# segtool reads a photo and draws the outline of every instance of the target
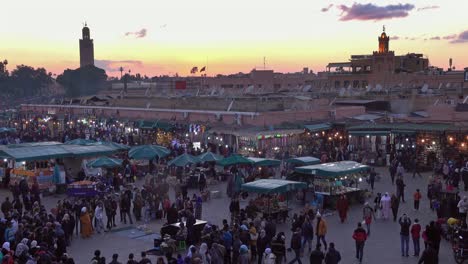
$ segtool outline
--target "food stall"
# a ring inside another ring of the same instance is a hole
[[[248,157],[248,159],[252,161],[255,168],[255,177],[266,178],[272,177],[276,176],[277,172],[277,168],[279,168],[281,164],[281,160],[272,159],[260,158],[252,157]]]
[[[364,176],[369,170],[369,166],[353,161],[341,161],[339,162],[333,162],[300,167],[295,168],[295,173],[292,178],[304,179],[312,188],[315,194],[320,194],[324,196],[324,206],[329,206],[334,208],[336,202],[340,195],[346,195],[350,202],[355,202],[359,200],[362,192],[359,186],[359,184]]]
[[[252,206],[256,208],[258,213],[259,212],[263,213],[263,216],[271,216],[276,219],[280,218],[284,220],[288,214],[288,204],[287,193],[307,188],[307,184],[303,182],[299,182],[286,180],[272,179],[263,179],[247,183],[241,185],[241,190],[245,192],[256,193],[261,195],[252,201]]]
[[[25,176],[30,187],[36,179],[40,190],[54,191],[56,184],[65,184],[65,172],[63,166],[58,166],[58,159],[64,162],[66,168],[67,166],[66,159],[75,160],[79,160],[88,157],[106,155],[116,152],[116,148],[102,145],[79,145],[63,144],[59,142],[39,142],[35,143],[29,143],[6,145],[0,147],[0,155],[11,161],[11,177],[10,184],[18,182]]]

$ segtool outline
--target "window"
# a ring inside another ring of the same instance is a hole
[[[340,81],[335,81],[335,88],[340,88]]]
[[[359,81],[358,80],[354,80],[353,83],[353,88],[355,88],[359,87]]]
[[[351,81],[348,80],[344,81],[344,87],[347,88],[349,87],[350,83],[350,82]]]
[[[281,84],[274,84],[274,88],[277,89],[281,88]]]

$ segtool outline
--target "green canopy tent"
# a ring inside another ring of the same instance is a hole
[[[261,179],[253,182],[245,183],[241,185],[241,190],[248,192],[262,194],[272,194],[283,193],[300,190],[309,188],[307,184],[303,182],[275,179]],[[268,203],[268,207],[267,211],[268,215],[270,212],[270,203]],[[289,200],[286,201],[289,203]]]
[[[253,165],[253,162],[247,158],[244,157],[240,155],[235,154],[216,162],[218,165],[223,167],[237,165]]]
[[[298,190],[305,189],[308,187],[306,183],[302,182],[274,179],[263,179],[251,182],[242,184],[241,190],[244,191],[262,194],[285,193],[285,192]]]
[[[102,157],[88,163],[87,165],[88,167],[97,168],[113,168],[122,166],[122,160],[113,158],[106,157]]]
[[[64,144],[69,145],[89,145],[94,144],[97,142],[93,140],[90,140],[78,138],[79,139],[70,140],[64,143]]]
[[[272,159],[259,158],[251,157],[246,158],[253,162],[253,165],[259,167],[277,167],[281,165],[281,161],[280,160]]]
[[[210,152],[206,152],[202,154],[197,156],[197,157],[200,161],[201,162],[214,162],[219,161],[223,159],[223,156]]]
[[[99,145],[101,145],[108,146],[115,149],[119,151],[129,150],[130,148],[129,146],[122,144],[114,142],[105,141],[101,141],[96,143]]]
[[[353,161],[341,161],[339,162],[334,162],[314,165],[298,167],[295,168],[295,172],[303,174],[319,176],[326,177],[330,177],[330,178],[343,176],[348,174],[361,172],[369,170],[369,166]]]
[[[314,157],[308,156],[303,156],[305,157],[301,157],[291,158],[285,161],[287,162],[287,163],[296,165],[297,166],[302,166],[319,164],[320,163],[320,159]]]
[[[170,154],[170,150],[164,147],[156,145],[143,145],[139,146],[133,147],[129,150],[129,157],[133,159],[142,160],[151,160],[157,157],[161,158],[165,157]]]
[[[168,166],[184,167],[188,165],[195,164],[199,162],[199,159],[196,157],[186,153],[176,157],[170,161],[168,162]]]

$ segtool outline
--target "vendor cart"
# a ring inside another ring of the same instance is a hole
[[[341,195],[345,195],[351,203],[360,202],[363,191],[358,187],[369,170],[369,166],[352,161],[342,161],[299,167],[295,168],[295,173],[292,177],[295,179],[300,179],[309,183],[315,195],[319,194],[324,197],[323,206],[324,208],[328,207],[334,209],[336,206],[336,202]]]

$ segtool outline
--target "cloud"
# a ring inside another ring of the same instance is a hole
[[[381,20],[396,18],[401,18],[409,16],[409,11],[413,10],[415,6],[411,4],[401,4],[393,5],[379,6],[372,4],[363,4],[355,3],[349,7],[343,4],[337,7],[342,11],[340,21],[359,20],[372,20],[376,21]]]
[[[465,31],[459,34],[456,38],[451,41],[451,43],[468,43],[468,30]]]
[[[334,5],[333,4],[329,4],[328,6],[321,9],[321,12],[328,12]]]
[[[391,35],[390,40],[398,40],[401,38],[398,36],[392,36]]]
[[[96,66],[105,70],[109,72],[119,72],[121,67],[125,68],[123,69],[139,68],[143,67],[143,62],[138,60],[95,60],[95,64]]]
[[[441,8],[440,7],[436,5],[431,5],[433,6],[425,6],[417,9],[417,11],[423,11],[435,9]]]
[[[442,39],[447,40],[452,40],[456,38],[457,38],[457,34],[453,34],[451,35],[443,36]]]
[[[441,37],[439,36],[436,36],[429,38],[429,40],[441,40]]]
[[[138,31],[132,32],[127,32],[126,31],[125,36],[134,36],[136,38],[142,38],[146,37],[147,33],[147,29],[144,28]]]

